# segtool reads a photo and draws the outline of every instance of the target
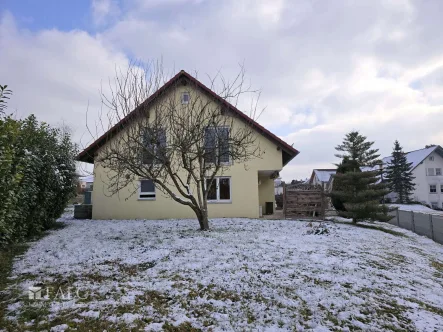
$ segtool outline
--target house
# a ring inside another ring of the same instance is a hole
[[[408,163],[412,163],[413,175],[414,177],[415,189],[411,198],[415,201],[421,202],[434,208],[443,208],[443,148],[438,145],[434,145],[423,149],[407,152],[406,155]],[[383,163],[384,170],[393,157],[389,156],[382,159]],[[392,193],[387,196],[394,201],[396,200],[396,195]]]
[[[322,186],[329,193],[332,189],[332,185],[333,177],[336,173],[336,169],[314,169],[309,180],[309,184]]]
[[[189,103],[189,98],[196,95],[200,97],[222,105],[227,108],[226,116],[232,116],[234,127],[246,124],[254,130],[257,137],[257,144],[264,153],[261,158],[252,159],[246,163],[232,163],[222,175],[216,178],[216,185],[214,189],[214,198],[208,201],[208,210],[209,218],[224,217],[239,217],[258,218],[260,209],[264,214],[272,212],[275,205],[274,186],[274,180],[285,165],[299,153],[295,148],[288,144],[253,120],[211,90],[185,71],[181,71],[153,94],[143,103],[143,107],[150,114],[156,105],[166,96]],[[136,179],[132,185],[139,191],[122,190],[116,195],[110,195],[107,178],[108,174],[97,158],[103,148],[113,140],[117,139],[127,124],[133,121],[137,121],[139,114],[134,110],[118,123],[79,154],[77,160],[84,162],[94,164],[94,190],[92,194],[93,210],[92,215],[93,219],[159,219],[182,218],[195,218],[195,214],[190,208],[175,201],[159,190],[150,179]],[[166,141],[168,133],[164,133]],[[268,212],[265,207],[271,207]]]
[[[93,187],[94,177],[93,175],[86,175],[88,176],[83,176],[79,177],[79,185],[82,191],[92,191]]]

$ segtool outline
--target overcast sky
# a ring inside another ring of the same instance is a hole
[[[162,57],[167,70],[199,71],[199,78],[205,74],[214,75],[220,70],[228,77],[237,71],[239,62],[244,64],[253,87],[261,89],[261,106],[267,109],[258,121],[299,150],[300,154],[280,173],[284,180],[309,177],[313,168],[331,168],[336,161],[334,148],[348,131],[356,129],[373,141],[383,156],[390,154],[395,139],[399,140],[405,150],[419,149],[428,144],[443,144],[443,0],[409,1],[405,0],[359,1],[226,0],[222,1],[198,0],[94,0],[64,1],[0,0],[0,84],[8,84],[14,93],[9,106],[20,117],[33,113],[40,119],[55,125],[67,124],[73,129],[75,139],[83,146],[89,143],[90,137],[86,130],[86,111],[89,102],[91,118],[99,109],[99,89],[102,82],[113,76],[115,66],[124,68],[131,59],[146,61]]]

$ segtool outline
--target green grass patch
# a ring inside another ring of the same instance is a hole
[[[342,221],[337,221],[339,220],[331,219],[334,223],[347,225],[361,228],[370,229],[381,231],[389,234],[401,237],[407,237],[406,235],[400,232],[395,231],[391,229],[378,226],[359,223],[354,223]]]
[[[439,272],[443,273],[443,263],[438,261],[433,260],[432,262],[431,260],[431,266],[433,267]]]
[[[417,299],[411,298],[407,298],[406,300],[417,304],[424,309],[428,311],[443,317],[443,309],[432,305],[424,302]]]
[[[368,229],[371,229],[380,231],[393,235],[401,237],[407,237],[406,235],[400,232],[398,232],[388,228],[381,227],[374,225],[362,224],[359,223],[355,224],[351,224],[357,227]]]
[[[197,332],[202,330],[192,327],[192,326],[189,322],[185,322],[177,326],[175,326],[167,322],[162,326],[164,332]]]
[[[4,290],[8,286],[10,282],[9,278],[12,268],[13,262],[15,257],[21,255],[25,253],[28,247],[28,244],[12,244],[7,247],[0,250],[0,291]]]
[[[29,246],[25,244],[11,244],[4,248],[0,249],[0,327],[8,327],[10,323],[6,320],[7,310],[8,301],[14,295],[6,292],[3,292],[13,281],[7,278],[10,276],[13,266],[14,258],[25,253]]]

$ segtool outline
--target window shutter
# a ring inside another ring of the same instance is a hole
[[[230,156],[229,153],[229,128],[218,128],[218,132],[219,150],[219,162],[222,163],[229,163]]]
[[[215,163],[216,161],[216,148],[215,150],[216,144],[216,137],[214,128],[206,128],[205,131],[205,140],[204,144],[205,150],[205,162],[208,163]]]

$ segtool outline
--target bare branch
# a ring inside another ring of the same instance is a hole
[[[223,102],[203,92],[194,81],[186,78],[176,81],[165,93],[159,94],[147,104],[146,100],[163,86],[169,76],[164,73],[162,60],[145,64],[133,61],[127,70],[115,69],[116,78],[108,81],[110,93],[106,95],[101,89],[102,107],[107,109],[107,121],[109,128],[118,123],[122,130],[113,137],[108,137],[107,142],[101,147],[95,160],[105,169],[109,194],[116,195],[125,188],[133,188],[131,194],[137,193],[140,179],[151,179],[158,189],[176,202],[190,207],[195,213],[200,223],[200,229],[208,229],[208,212],[207,205],[209,190],[216,177],[226,172],[233,163],[245,163],[252,159],[261,157],[262,153],[257,138],[257,134],[250,123],[238,118],[238,114],[232,110],[231,102],[236,106],[243,95],[251,93],[257,94],[257,98],[251,101],[251,115],[256,116],[259,94],[245,85],[245,70],[242,63],[238,73],[232,81],[226,80],[220,71],[212,78],[208,76],[210,88],[222,98]],[[187,99],[182,101],[184,91]],[[99,116],[103,119],[103,108]],[[101,119],[101,125],[106,124]]]

